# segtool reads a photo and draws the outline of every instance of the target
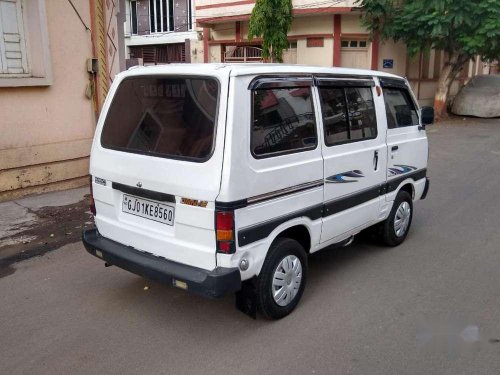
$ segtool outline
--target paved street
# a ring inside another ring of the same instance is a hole
[[[500,368],[500,120],[458,120],[429,128],[431,189],[427,199],[416,204],[413,226],[407,241],[400,247],[391,249],[357,241],[350,247],[322,252],[310,258],[310,279],[301,303],[293,314],[281,321],[252,320],[233,308],[233,296],[220,300],[208,300],[148,281],[115,267],[105,268],[102,262],[87,254],[80,243],[71,244],[0,271],[0,374],[353,374],[499,374]]]

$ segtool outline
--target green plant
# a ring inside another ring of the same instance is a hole
[[[282,62],[282,58],[283,50],[288,48],[288,41],[287,34],[290,29],[293,17],[292,14],[292,0],[257,0],[252,12],[249,25],[249,39],[251,40],[255,37],[262,37],[262,41],[263,57],[272,61]]]
[[[500,57],[500,0],[381,0],[359,0],[358,4],[364,8],[362,18],[365,25],[372,33],[379,33],[382,40],[391,39],[404,42],[407,47],[409,55],[412,56],[421,51],[427,52],[433,49],[447,52],[448,60],[441,70],[435,96],[434,105],[437,117],[442,117],[446,111],[446,103],[451,84],[466,62],[479,54],[484,60],[494,60]]]

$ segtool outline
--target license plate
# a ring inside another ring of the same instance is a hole
[[[174,219],[175,207],[170,205],[165,204],[150,200],[124,194],[122,202],[122,212],[155,221],[172,226],[174,225]]]

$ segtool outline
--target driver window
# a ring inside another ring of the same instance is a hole
[[[419,121],[417,111],[407,90],[396,88],[384,88],[383,90],[386,110],[388,128],[391,129],[395,128],[419,125]]]

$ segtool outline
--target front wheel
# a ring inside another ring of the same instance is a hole
[[[297,241],[287,238],[278,238],[272,245],[264,263],[257,282],[257,301],[259,310],[267,319],[280,319],[291,313],[298,303],[303,293],[305,287],[307,276],[307,257],[304,249]]]
[[[409,231],[411,225],[413,213],[413,208],[412,199],[409,193],[405,191],[399,191],[394,202],[392,209],[387,219],[383,222],[379,224],[380,238],[385,245],[392,246],[396,246],[402,243],[405,239]]]

